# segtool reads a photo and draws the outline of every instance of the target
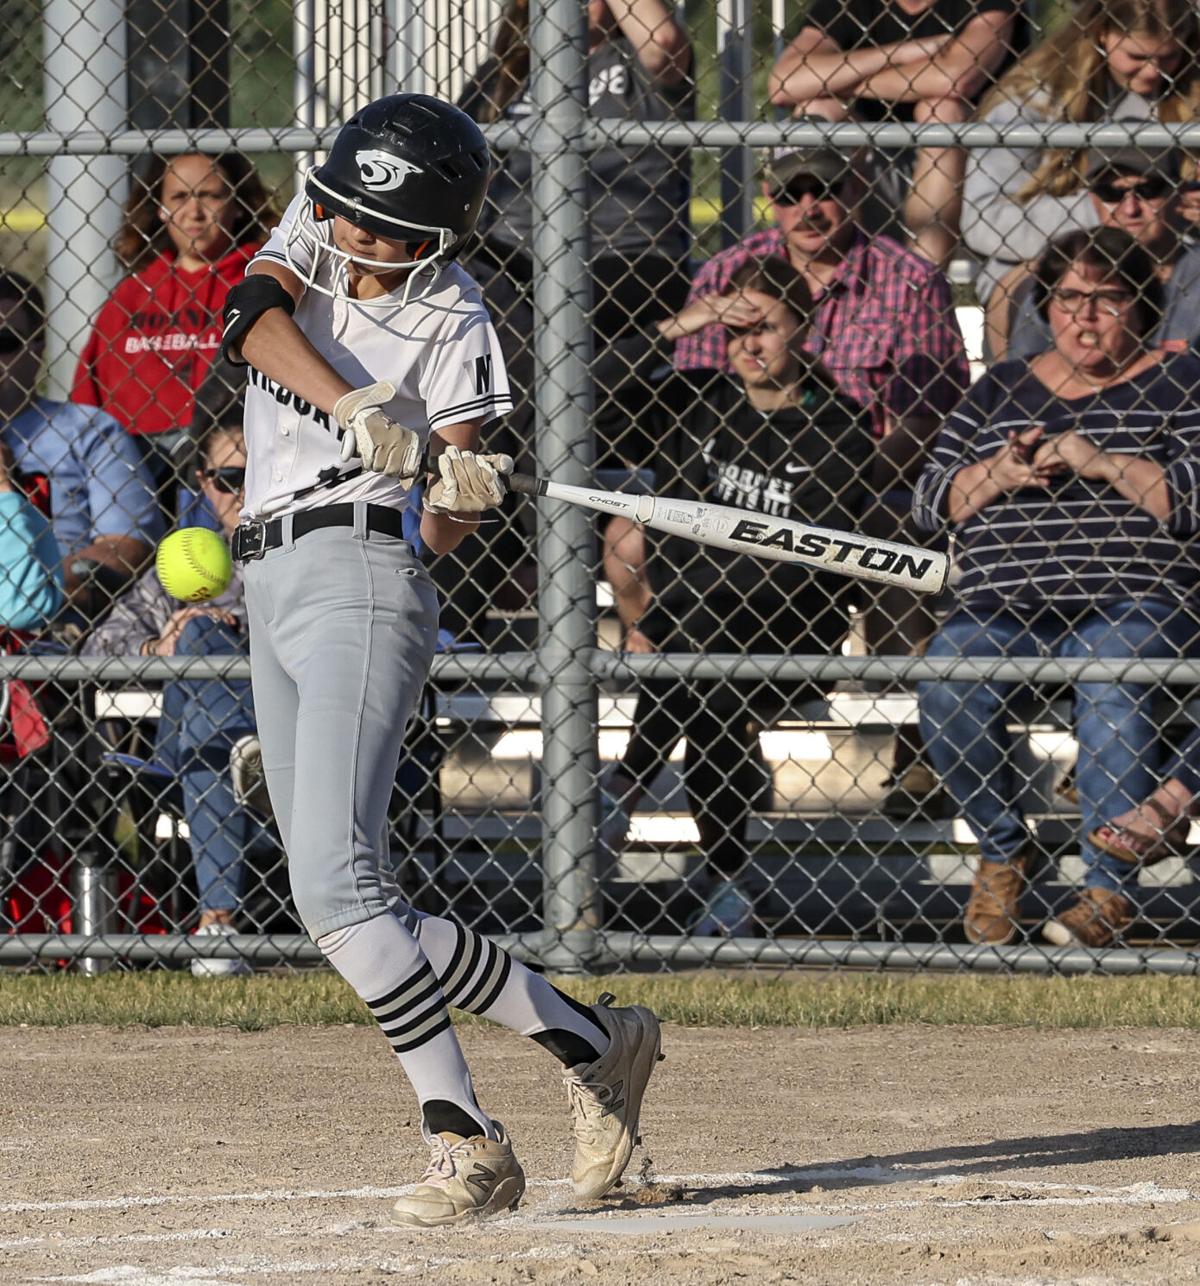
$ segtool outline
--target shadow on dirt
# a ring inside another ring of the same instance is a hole
[[[700,1189],[673,1189],[664,1203],[681,1200],[693,1205],[749,1197],[761,1198],[809,1192],[816,1188],[832,1191],[951,1177],[1002,1175],[1007,1172],[1036,1170],[1101,1161],[1132,1160],[1200,1152],[1200,1122],[1186,1124],[1137,1127],[1109,1127],[1092,1131],[998,1139],[984,1143],[946,1146],[875,1156],[870,1155],[805,1165],[788,1165],[756,1171],[762,1182],[733,1183]],[[659,1204],[642,1198],[637,1204]]]

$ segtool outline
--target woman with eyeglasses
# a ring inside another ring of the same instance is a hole
[[[999,126],[1022,124],[1089,123],[1119,120],[1176,123],[1200,117],[1200,15],[1190,0],[1080,0],[1057,31],[1021,59],[982,101],[977,116],[982,122]],[[975,289],[987,308],[989,353],[1002,354],[1007,341],[1012,293],[1053,236],[1097,226],[1097,217],[1083,183],[1085,153],[1074,149],[1002,146],[971,150],[965,177],[962,228],[964,244],[985,261]]]
[[[1053,335],[1053,348],[1031,359],[1000,363],[979,379],[947,422],[915,491],[914,516],[922,530],[953,532],[960,571],[955,607],[927,650],[930,657],[1128,659],[1172,658],[1195,650],[1200,567],[1192,545],[1200,527],[1200,411],[1200,357],[1164,353],[1150,342],[1161,315],[1163,291],[1150,256],[1124,231],[1103,229],[1069,234],[1053,242],[1036,268],[1035,300]],[[980,861],[964,922],[969,941],[997,945],[1012,941],[1018,931],[1019,901],[1032,860],[1033,843],[1019,799],[1022,783],[1006,718],[1013,683],[980,678],[920,683],[919,710],[929,755],[979,842]],[[1089,679],[1074,686],[1084,884],[1070,905],[1053,911],[1042,932],[1055,945],[1109,946],[1130,926],[1135,912],[1129,889],[1137,869],[1096,845],[1092,832],[1151,792],[1159,776],[1160,746],[1152,711],[1154,689],[1144,684]]]
[[[235,917],[244,893],[246,852],[254,845],[270,808],[262,782],[261,759],[249,682],[238,678],[179,679],[165,684],[152,761],[180,781],[193,858],[198,896],[197,934],[226,936],[235,932]],[[164,590],[153,566],[146,571],[85,641],[84,654],[102,656],[229,656],[249,654],[241,567],[236,564],[229,587],[208,603],[182,606]],[[230,539],[238,526],[246,468],[241,374],[221,365],[212,368],[196,399],[194,480],[221,534]],[[216,977],[250,972],[244,960],[197,959],[191,965],[195,976]]]
[[[219,349],[225,299],[278,220],[252,162],[238,152],[214,156],[194,152],[172,157],[149,155],[132,181],[123,224],[113,246],[126,274],[98,315],[76,371],[70,400],[102,408],[118,419],[143,447],[165,509],[173,509],[177,459],[185,455],[195,395]]]

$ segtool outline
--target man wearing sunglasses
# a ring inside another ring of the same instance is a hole
[[[180,782],[195,869],[199,903],[198,934],[225,936],[234,932],[234,917],[243,896],[245,854],[257,841],[262,823],[254,814],[269,815],[270,807],[261,775],[261,756],[248,680],[221,679],[180,679],[164,685],[153,760]],[[165,592],[153,567],[147,570],[88,639],[83,650],[89,655],[194,656],[246,655],[248,650],[244,593],[240,564],[235,563],[231,584],[221,595],[207,603],[183,606]],[[228,540],[238,526],[246,469],[246,447],[242,429],[244,374],[219,363],[211,369],[197,397],[193,429],[197,442],[194,476],[206,514]],[[193,960],[192,972],[209,978],[249,971],[243,960]]]
[[[1127,147],[1112,151],[1093,151],[1087,160],[1086,185],[1100,225],[1128,232],[1152,256],[1165,287],[1164,314],[1150,341],[1171,351],[1184,351],[1200,337],[1200,243],[1188,234],[1189,225],[1179,212],[1184,186],[1181,181],[1181,156],[1178,150],[1154,152],[1138,147]],[[1016,292],[1017,306],[1006,355],[1009,359],[1033,357],[1051,348],[1050,328],[1033,303],[1034,280],[1031,276]]]

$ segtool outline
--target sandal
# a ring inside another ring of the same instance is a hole
[[[1141,805],[1157,815],[1162,826],[1149,833],[1132,829],[1126,826],[1119,829],[1107,824],[1096,829],[1088,835],[1088,841],[1096,848],[1119,861],[1133,865],[1150,865],[1170,857],[1184,855],[1189,851],[1188,839],[1191,822],[1189,816],[1177,817],[1151,796]],[[1139,844],[1140,849],[1120,842],[1118,835],[1125,835]]]

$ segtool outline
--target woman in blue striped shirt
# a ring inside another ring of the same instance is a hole
[[[930,657],[1161,658],[1181,655],[1193,643],[1199,567],[1186,541],[1200,530],[1200,358],[1166,355],[1148,342],[1161,317],[1162,289],[1147,253],[1122,230],[1069,233],[1052,244],[1037,267],[1035,299],[1052,332],[1054,347],[1031,359],[998,364],[979,381],[947,420],[914,495],[914,518],[924,531],[953,530],[960,574],[955,608],[929,648]],[[959,681],[920,684],[918,705],[930,756],[979,841],[981,857],[964,924],[969,940],[1000,945],[1014,938],[1031,846],[1005,716],[1012,683]],[[1150,792],[1161,764],[1150,689],[1138,684],[1088,681],[1075,685],[1078,784],[1084,836]],[[1083,840],[1086,880],[1077,902],[1045,923],[1043,935],[1058,944],[1109,945],[1134,918],[1126,887],[1134,868]]]

